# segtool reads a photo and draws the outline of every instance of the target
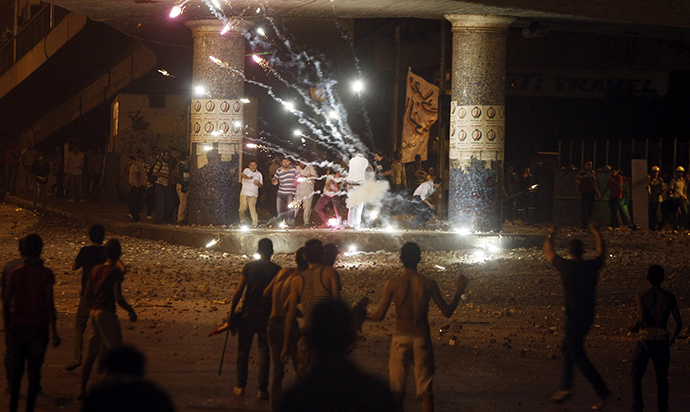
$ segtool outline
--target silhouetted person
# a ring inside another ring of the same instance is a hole
[[[330,243],[323,246],[323,253],[324,251],[322,262],[323,266],[330,267],[334,270],[339,291],[342,292],[342,284],[341,279],[339,273],[335,270],[334,265],[336,261],[339,254],[339,250],[337,245]]]
[[[600,400],[591,408],[597,410],[603,408],[607,399],[611,394],[600,374],[588,358],[583,345],[584,339],[592,325],[595,316],[596,296],[596,289],[599,273],[604,264],[606,253],[606,246],[597,224],[590,220],[589,225],[595,236],[597,244],[595,259],[587,260],[583,259],[584,249],[583,241],[573,238],[568,245],[569,260],[556,255],[553,245],[553,237],[557,232],[555,228],[550,228],[544,244],[544,250],[547,261],[553,265],[560,274],[564,289],[566,314],[565,333],[562,345],[562,349],[564,362],[563,366],[561,388],[551,399],[552,403],[562,403],[570,397],[572,388],[574,367],[576,365],[593,387]]]
[[[26,237],[19,239],[18,246],[18,258],[9,261],[4,265],[0,279],[0,298],[4,300],[5,292],[9,275],[14,270],[25,263],[26,257],[24,253],[24,249],[26,241]],[[5,349],[4,364],[6,372],[7,384],[6,392],[10,392],[11,374],[11,361],[12,363],[10,348],[10,334],[9,325],[4,324],[3,330],[5,337]]]
[[[134,347],[124,345],[112,349],[105,356],[103,362],[105,369],[105,374],[102,382],[92,388],[89,392],[82,406],[81,412],[125,412],[136,411],[159,412],[171,412],[175,410],[169,396],[154,383],[144,379],[145,365],[146,360],[143,354]]]
[[[308,264],[308,268],[301,272],[290,281],[290,292],[286,306],[287,310],[283,349],[281,353],[281,359],[286,362],[290,345],[289,339],[293,332],[297,315],[297,304],[301,304],[302,313],[305,320],[305,327],[309,327],[315,307],[320,303],[327,300],[340,300],[340,295],[337,278],[334,269],[321,264],[323,257],[323,247],[322,242],[316,239],[312,239],[306,242],[304,256]],[[303,378],[313,365],[313,353],[308,340],[303,334],[298,343],[298,376]]]
[[[389,364],[390,389],[393,393],[399,411],[403,411],[403,402],[406,391],[408,371],[413,366],[417,396],[421,399],[423,412],[432,412],[434,409],[432,383],[434,376],[435,368],[428,316],[429,302],[433,300],[444,316],[450,318],[457,307],[468,281],[461,273],[456,280],[456,293],[451,303],[447,304],[443,298],[436,282],[423,276],[416,270],[421,258],[421,251],[417,243],[407,243],[401,248],[400,257],[405,270],[402,275],[388,281],[385,286],[383,296],[379,308],[367,316],[368,320],[383,321],[392,302],[395,306],[396,314],[396,325],[391,344]]]
[[[118,265],[121,254],[121,246],[118,239],[110,239],[106,244],[104,250],[107,258],[106,262],[93,268],[90,272],[84,292],[84,299],[90,303],[89,323],[90,327],[88,353],[82,369],[81,382],[81,393],[78,397],[79,401],[84,399],[93,364],[101,348],[104,344],[107,350],[122,345],[122,334],[120,324],[116,312],[116,304],[127,311],[129,320],[135,322],[138,318],[132,306],[127,303],[122,294],[122,283],[124,274]]]
[[[269,399],[268,387],[269,379],[270,355],[267,336],[267,325],[271,312],[271,297],[264,297],[263,292],[282,267],[270,261],[273,254],[273,245],[270,239],[264,238],[258,242],[258,252],[261,258],[245,265],[232,298],[230,314],[227,321],[232,318],[243,295],[242,318],[240,322],[238,331],[237,366],[237,383],[232,392],[239,396],[244,396],[248,377],[249,352],[251,348],[254,334],[257,338],[259,357],[259,372],[258,377],[259,389],[257,395],[257,399]]]
[[[583,168],[576,175],[576,187],[581,204],[581,218],[582,228],[586,230],[588,220],[591,219],[594,211],[595,200],[601,197],[597,182],[596,172],[593,169],[593,165],[592,161],[586,161]]]
[[[39,235],[31,234],[25,240],[24,251],[26,261],[10,273],[4,293],[3,302],[3,311],[5,319],[5,326],[9,328],[9,336],[11,357],[10,412],[16,412],[18,408],[19,394],[25,367],[27,368],[28,385],[26,411],[30,412],[34,410],[37,396],[40,390],[41,371],[50,335],[54,347],[59,346],[61,341],[56,329],[56,312],[54,303],[53,286],[56,278],[51,270],[43,266],[43,262],[40,258],[43,246],[43,242]]]
[[[295,254],[296,267],[282,268],[263,292],[264,296],[271,299],[272,307],[267,330],[272,365],[271,370],[271,406],[273,411],[277,410],[278,402],[282,395],[282,383],[286,366],[288,362],[281,359],[281,352],[283,347],[286,317],[287,313],[286,305],[290,292],[289,286],[293,276],[299,276],[300,272],[308,268],[308,264],[304,256],[305,248],[301,247]],[[288,355],[296,372],[297,370],[297,345],[299,338],[299,327],[296,319],[293,320],[292,335],[289,339]]]
[[[657,411],[662,412],[668,412],[668,397],[669,393],[668,374],[670,359],[670,348],[682,329],[682,321],[675,295],[661,288],[665,273],[661,266],[653,265],[648,269],[647,276],[649,288],[636,294],[636,302],[638,310],[638,320],[633,331],[639,331],[639,337],[633,352],[632,367],[633,401],[633,412],[643,412],[642,380],[650,358],[654,363],[657,387]],[[676,328],[670,336],[667,328],[668,320],[672,314]]]
[[[315,356],[313,368],[298,384],[286,392],[280,401],[278,410],[282,412],[303,412],[316,411],[347,412],[361,411],[392,412],[397,410],[396,404],[386,385],[378,379],[363,373],[346,358],[356,337],[349,309],[344,303],[334,300],[320,302],[315,308],[306,336],[313,348]]]

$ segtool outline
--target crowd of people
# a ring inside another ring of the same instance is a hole
[[[449,319],[454,313],[469,282],[460,272],[451,302],[446,302],[436,282],[416,270],[422,258],[420,246],[408,242],[400,249],[401,274],[387,281],[377,308],[369,312],[367,297],[350,307],[341,302],[342,280],[334,267],[338,254],[338,246],[311,239],[295,253],[295,266],[282,268],[272,261],[273,243],[266,237],[258,242],[258,258],[244,265],[233,295],[227,319],[213,334],[231,332],[238,337],[235,395],[245,397],[251,348],[256,335],[259,353],[257,399],[269,400],[273,411],[333,410],[338,411],[402,411],[409,371],[413,371],[416,393],[425,412],[434,410],[433,382],[435,366],[428,314],[431,301]],[[159,406],[140,410],[174,410],[169,397],[154,384],[143,379],[143,354],[125,344],[115,307],[123,308],[133,323],[138,317],[121,292],[127,266],[120,260],[122,249],[118,239],[105,240],[105,229],[99,224],[89,229],[90,244],[79,249],[71,270],[81,270],[81,291],[75,321],[73,361],[64,368],[69,371],[82,367],[79,401],[83,401],[83,410],[113,410],[111,405]],[[43,241],[39,235],[31,234],[20,239],[17,258],[6,263],[0,276],[6,351],[4,357],[11,412],[18,411],[21,383],[26,369],[29,383],[25,411],[32,412],[40,389],[41,369],[48,344],[61,345],[53,296],[54,274],[41,260]],[[549,229],[544,245],[545,258],[561,276],[565,301],[562,381],[551,402],[561,404],[572,396],[573,373],[576,366],[593,386],[598,399],[592,409],[603,409],[612,393],[586,353],[584,341],[596,315],[596,286],[608,253],[605,242],[596,222],[587,222],[596,240],[595,258],[587,260],[582,240],[570,239],[567,259],[558,255],[554,246],[555,228]],[[642,379],[649,360],[653,360],[658,388],[657,404],[660,411],[668,411],[668,372],[671,347],[683,327],[676,296],[662,288],[664,269],[653,264],[647,272],[648,288],[636,294],[638,318],[630,330],[639,334],[632,358],[633,412],[643,411]],[[395,309],[395,323],[390,348],[387,385],[361,371],[347,357],[356,348],[355,337],[365,321],[383,321],[392,303]],[[107,373],[101,383],[89,387],[91,371],[98,356]],[[292,365],[298,378],[294,387],[283,392],[282,383],[287,366]],[[85,361],[83,337],[88,325],[88,334]],[[669,334],[668,321],[672,316],[675,327]]]

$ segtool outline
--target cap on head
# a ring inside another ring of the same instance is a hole
[[[651,170],[657,172],[661,171],[659,170],[661,169],[657,166],[653,166]]]
[[[676,172],[685,172],[685,170],[682,166],[678,166],[676,169]]]

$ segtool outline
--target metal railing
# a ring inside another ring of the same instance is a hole
[[[19,29],[18,33],[14,36],[4,45],[0,49],[0,76],[8,70],[31,50],[58,24],[71,12],[69,10],[50,4],[46,4],[25,24]]]

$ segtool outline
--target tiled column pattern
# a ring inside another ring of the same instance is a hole
[[[188,203],[188,220],[190,224],[209,225],[228,225],[234,218],[238,210],[241,143],[219,143],[205,144],[193,142],[192,134],[190,130],[190,183]],[[240,75],[225,67],[221,67],[210,59],[211,55],[240,72],[244,72],[245,53],[245,38],[242,33],[251,26],[251,22],[237,21],[232,29],[221,35],[224,23],[218,20],[191,20],[185,24],[192,30],[193,42],[193,86],[204,86],[206,93],[205,98],[216,100],[221,99],[236,100],[244,97],[244,81]]]
[[[504,123],[506,48],[508,26],[516,19],[497,16],[463,15],[445,15],[452,24],[453,37],[450,156],[449,209],[449,220],[459,227],[488,231],[501,229],[501,183],[504,153]],[[460,113],[466,117],[460,118]]]

